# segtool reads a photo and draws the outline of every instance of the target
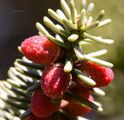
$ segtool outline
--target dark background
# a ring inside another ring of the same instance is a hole
[[[0,79],[3,80],[7,78],[7,71],[9,67],[13,65],[13,63],[16,58],[20,58],[22,55],[18,52],[17,48],[25,38],[32,36],[37,34],[37,31],[35,27],[35,24],[38,20],[38,22],[42,23],[42,19],[44,15],[48,15],[47,13],[47,9],[52,7],[55,11],[59,6],[59,0],[0,0]],[[124,46],[124,12],[124,0],[86,0],[89,2],[95,2],[95,11],[93,14],[98,14],[98,11],[105,8],[106,14],[105,18],[112,18],[113,22],[107,27],[105,27],[96,31],[93,31],[94,34],[101,35],[105,37],[114,39],[116,44],[112,45],[114,46],[108,47],[109,52],[105,59],[114,63],[114,65],[115,79],[111,85],[105,88],[106,94],[107,92],[106,97],[101,98],[97,100],[103,103],[104,108],[104,112],[101,114],[93,114],[91,113],[90,115],[92,119],[90,120],[124,120],[124,115],[123,117],[124,111],[124,86]]]
[[[37,31],[35,27],[35,24],[37,21],[42,22],[42,19],[44,15],[47,15],[47,8],[52,8],[56,9],[58,4],[58,2],[54,0],[0,0],[0,79],[5,79],[6,77],[6,72],[9,66],[13,64],[14,59],[21,56],[17,50],[17,46],[19,46],[24,39],[30,36],[37,34]]]

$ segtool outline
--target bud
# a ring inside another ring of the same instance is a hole
[[[43,94],[44,93],[40,90],[36,90],[38,91],[35,91],[32,97],[31,102],[31,108],[32,112],[36,117],[41,118],[45,118],[50,116],[59,109],[60,103],[59,102],[53,103],[52,102],[50,98]]]
[[[114,74],[111,68],[104,67],[92,62],[86,62],[82,61],[80,62],[79,62],[78,66],[79,68],[82,72],[83,73],[88,76],[96,82],[96,85],[93,87],[100,87],[105,86],[111,83],[114,78]],[[83,84],[84,85],[80,80],[75,77],[74,80],[75,82],[79,84]]]
[[[61,64],[53,64],[55,65],[48,66],[44,72],[42,77],[41,84],[43,90],[45,94],[49,97],[54,99],[62,97],[66,90],[68,89],[70,81],[70,75],[69,73],[65,73],[63,69],[64,69],[63,65]]]
[[[91,109],[91,108],[72,99],[67,98],[67,100],[63,100],[61,101],[61,105],[62,109],[69,113],[70,114],[76,116],[80,116],[84,115],[92,110]],[[95,101],[94,100],[93,96],[91,95],[88,88],[85,88],[81,86],[75,86],[71,88],[71,91],[76,94],[82,97],[82,99],[85,99],[90,101],[91,102]]]
[[[23,41],[25,42],[22,42],[21,46],[21,50],[22,52],[27,58],[35,63],[42,64],[49,64],[54,62],[59,57],[60,53],[60,47],[59,47],[55,44],[50,41],[44,36],[35,36],[28,38]]]

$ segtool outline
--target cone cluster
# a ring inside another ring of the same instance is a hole
[[[88,53],[84,53],[83,48],[90,45],[95,46],[99,44],[104,44],[109,45],[113,43],[113,40],[109,39],[105,39],[100,36],[94,36],[88,33],[92,29],[96,29],[105,25],[106,25],[112,21],[109,19],[102,20],[106,11],[102,10],[99,14],[98,17],[94,18],[90,15],[92,14],[94,7],[94,3],[86,4],[86,0],[81,0],[81,4],[79,6],[77,0],[70,0],[69,2],[64,0],[60,0],[60,4],[62,9],[58,9],[55,11],[51,9],[48,9],[48,13],[56,22],[56,24],[49,18],[45,16],[43,20],[46,27],[37,22],[36,27],[38,30],[39,35],[32,36],[24,40],[18,50],[25,56],[21,59],[17,59],[14,63],[15,67],[11,67],[8,72],[9,79],[0,83],[1,89],[0,93],[5,93],[4,95],[0,94],[0,100],[4,105],[0,107],[0,111],[3,110],[2,115],[2,120],[8,119],[7,115],[9,116],[9,120],[21,120],[19,119],[29,120],[78,120],[82,119],[87,120],[83,116],[93,110],[100,112],[103,110],[102,105],[98,102],[96,102],[94,96],[96,95],[103,96],[106,94],[99,88],[110,84],[114,78],[114,74],[112,70],[113,65],[112,63],[96,58],[107,53],[106,49],[95,51]],[[8,105],[7,108],[4,106]],[[49,30],[45,29],[48,28]]]

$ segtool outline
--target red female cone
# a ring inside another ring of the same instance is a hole
[[[36,91],[35,91],[32,97],[31,102],[31,108],[32,112],[36,117],[41,118],[45,118],[50,116],[59,109],[60,106],[60,102],[54,103],[52,103],[51,99],[45,95],[43,94],[42,90],[38,90]]]
[[[44,36],[34,36],[29,38],[28,38],[23,41],[21,45],[21,48],[22,52],[27,58],[35,63],[42,64],[49,64],[54,62],[59,57],[60,53],[60,47],[55,44],[51,42]]]
[[[78,67],[82,72],[83,73],[85,74],[96,82],[96,85],[93,87],[100,87],[105,86],[111,83],[114,78],[114,74],[111,68],[108,68],[97,64],[92,62],[86,62],[82,61],[78,63]],[[81,85],[84,85],[84,83],[76,77],[75,76],[73,80],[77,83]]]
[[[44,72],[42,76],[41,82],[41,86],[44,92],[44,94],[45,94],[49,97],[53,99],[56,99],[62,97],[68,88],[69,87],[70,79],[70,75],[69,73],[65,73],[63,69],[64,68],[62,64],[53,64],[55,65],[48,66]]]

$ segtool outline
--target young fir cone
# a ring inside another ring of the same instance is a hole
[[[31,101],[31,108],[32,112],[36,117],[41,118],[46,118],[50,116],[59,109],[60,105],[60,102],[58,101],[55,103],[52,102],[51,99],[44,94],[43,94],[42,90],[36,90],[33,95]]]
[[[66,98],[68,99],[63,99],[61,102],[61,108],[70,114],[76,116],[80,116],[85,115],[85,114],[90,112],[91,110],[92,109],[87,106],[83,105],[80,103],[72,99]],[[94,100],[93,96],[91,95],[88,88],[85,88],[81,86],[73,86],[75,87],[71,88],[71,92],[73,92],[73,93],[78,95],[82,97],[82,99],[85,99],[91,102],[95,101]]]
[[[96,82],[96,85],[93,87],[99,87],[106,86],[111,83],[114,78],[114,74],[111,68],[108,68],[97,64],[92,62],[80,61],[78,64],[77,62],[78,70],[79,68],[82,72],[83,73],[92,79]],[[76,83],[80,85],[84,85],[84,83],[78,78],[74,76],[74,79],[73,79]]]
[[[21,50],[22,52],[27,58],[35,63],[40,64],[49,64],[54,62],[55,61],[56,61],[60,54],[61,49],[60,48],[60,47],[48,40],[47,37],[43,36],[35,36],[28,38],[23,41],[21,45]]]
[[[51,65],[46,68],[42,76],[41,83],[41,84],[44,94],[53,99],[56,99],[62,97],[68,88],[69,87],[70,79],[70,75],[69,73],[65,73],[63,69],[65,67],[61,64],[53,64],[55,65]]]
[[[24,120],[52,120],[52,116],[45,118],[39,118],[35,116],[33,114],[29,116]]]
[[[86,114],[90,112],[91,110],[91,108],[79,103],[76,101],[69,101],[68,105],[62,108],[64,110],[68,113],[74,116],[81,116]],[[89,98],[86,99],[89,100],[91,103],[94,99],[92,95],[90,95]],[[61,101],[64,102],[68,102],[65,100]]]

